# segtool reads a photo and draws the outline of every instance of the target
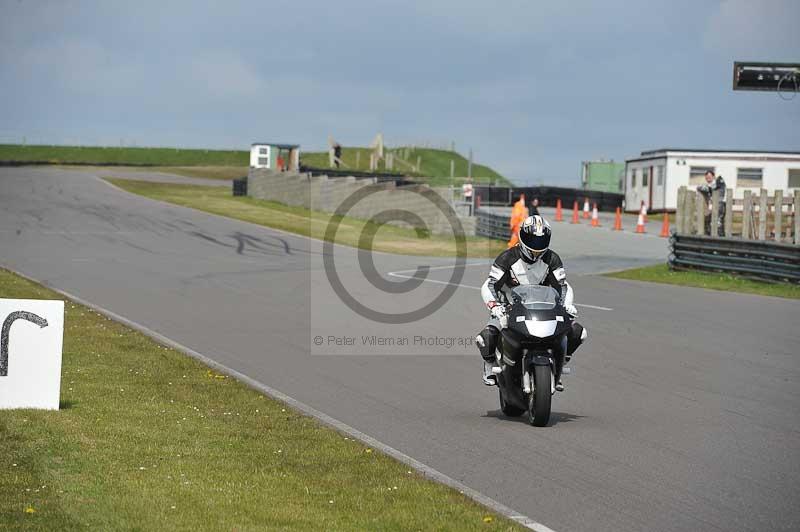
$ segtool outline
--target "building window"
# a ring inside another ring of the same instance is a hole
[[[260,148],[259,149],[259,154],[262,155],[267,155],[267,148],[263,147],[262,147]]]
[[[269,166],[269,159],[266,157],[259,157],[258,160],[258,164],[261,166]]]
[[[705,184],[705,175],[707,171],[715,172],[715,167],[694,167],[690,167],[690,173],[689,186],[695,186]]]
[[[762,186],[763,178],[763,168],[737,168],[737,187],[746,188],[759,188]]]
[[[643,187],[647,187],[649,182],[649,173],[647,168],[643,168],[642,171],[642,185]]]
[[[661,166],[656,166],[657,182],[657,186],[663,186],[664,182],[664,167],[663,165]]]
[[[635,169],[631,169],[630,174],[631,188],[635,188],[636,186],[636,171]]]
[[[800,168],[795,169],[788,169],[788,188],[800,188]]]

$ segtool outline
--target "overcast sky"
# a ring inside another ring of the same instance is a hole
[[[0,0],[0,142],[16,141],[90,144],[246,148],[256,140],[300,143],[305,150],[324,149],[329,133],[345,145],[366,145],[380,130],[389,146],[410,142],[451,143],[464,154],[472,146],[476,158],[520,183],[577,184],[580,162],[602,157],[623,160],[645,150],[664,146],[800,150],[800,98],[783,102],[777,94],[731,91],[733,60],[800,62],[800,0],[663,1],[516,1],[420,0],[201,2],[118,2]]]

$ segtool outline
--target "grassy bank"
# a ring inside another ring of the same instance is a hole
[[[82,306],[66,302],[60,411],[17,410],[0,412],[0,530],[430,530],[514,530],[514,524],[497,516],[451,489],[425,479],[402,464],[332,430],[251,389]],[[0,269],[0,295],[5,298],[61,299],[56,293]]]
[[[249,152],[237,150],[217,150],[140,147],[95,147],[18,145],[0,144],[0,161],[48,163],[129,165],[170,166],[226,166],[247,167],[249,163]]]
[[[155,170],[168,171],[191,177],[206,177],[230,179],[246,175],[249,164],[249,152],[242,150],[217,150],[144,147],[90,147],[0,144],[0,162],[15,162],[61,164],[113,165],[148,166]],[[416,165],[417,157],[421,157],[421,168],[417,171],[397,161],[392,172],[408,175],[436,186],[451,184],[450,173],[450,160],[455,162],[455,176],[467,176],[468,161],[458,153],[442,150],[415,148],[407,149],[400,148],[391,150],[399,157],[404,156],[411,165]],[[359,147],[343,148],[342,158],[347,168],[368,171],[371,149]],[[509,185],[509,181],[489,167],[473,163],[472,175],[474,183]],[[322,168],[328,168],[328,154],[324,152],[301,152],[301,164]],[[384,160],[379,165],[379,171],[386,171]],[[463,181],[463,177],[453,181],[457,186]]]
[[[186,185],[165,184],[119,179],[108,179],[115,185],[130,192],[148,197],[274,228],[318,239],[323,239],[327,224],[331,217],[326,213],[245,197],[233,197],[228,189]],[[386,225],[376,233],[373,250],[391,253],[430,256],[456,256],[456,244],[452,237],[432,235],[420,238],[413,230]],[[468,258],[495,257],[506,247],[504,242],[478,237],[467,237]],[[362,219],[344,218],[338,229],[336,243],[358,248],[360,235],[367,224]]]
[[[671,271],[666,264],[662,264],[607,274],[607,276],[616,278],[687,286],[711,289],[794,299],[800,299],[800,286],[786,283],[767,283],[745,279],[727,274],[695,271]]]
[[[446,186],[451,184],[450,173],[450,162],[454,161],[454,173],[457,177],[453,182],[458,185],[462,184],[468,172],[468,160],[457,152],[424,148],[393,148],[386,151],[394,153],[396,157],[401,157],[412,165],[416,165],[418,156],[420,160],[420,169],[417,171],[395,159],[394,170],[386,170],[384,161],[379,162],[379,170],[408,174],[434,186]],[[368,170],[371,151],[367,148],[355,147],[344,147],[342,153],[342,160],[348,169]],[[498,184],[502,186],[511,184],[506,178],[487,166],[473,163],[472,172],[474,183]],[[301,157],[303,164],[321,168],[328,168],[328,154],[324,152],[302,152]]]

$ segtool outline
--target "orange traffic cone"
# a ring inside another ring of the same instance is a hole
[[[669,216],[667,212],[665,210],[663,220],[662,229],[660,235],[662,237],[669,237],[670,235],[669,220]]]
[[[591,226],[594,227],[598,227],[600,226],[599,222],[597,205],[594,202],[592,213]]]
[[[583,217],[584,219],[588,219],[590,215],[589,214],[590,210],[588,198],[585,198],[584,204],[583,207]]]
[[[617,206],[616,210],[614,228],[615,231],[619,231],[623,230],[622,227],[621,208]]]
[[[640,212],[638,216],[637,225],[635,232],[638,233],[645,233],[646,231],[645,229],[644,216],[642,212]]]
[[[578,201],[576,200],[575,199],[574,203],[572,221],[571,223],[576,224],[581,223],[579,222],[578,205]]]
[[[563,221],[562,204],[560,198],[557,201],[556,208],[555,221],[559,221],[559,222]]]

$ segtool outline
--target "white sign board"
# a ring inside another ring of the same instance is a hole
[[[64,301],[11,299],[0,299],[0,409],[21,408],[58,409],[60,394],[62,349],[64,321]]]

